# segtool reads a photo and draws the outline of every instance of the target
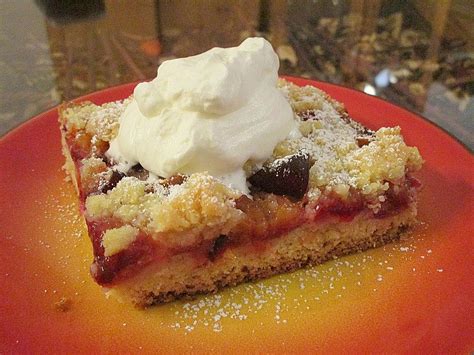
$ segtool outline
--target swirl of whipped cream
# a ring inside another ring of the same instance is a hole
[[[287,100],[277,86],[279,60],[270,43],[262,38],[248,38],[240,46],[226,49],[216,48],[195,56],[162,62],[155,80],[137,85],[134,91],[133,100],[120,118],[120,127],[117,137],[112,140],[108,154],[118,162],[132,164],[140,163],[144,168],[159,176],[169,177],[177,173],[190,174],[197,172],[207,172],[243,192],[248,192],[243,166],[248,159],[258,163],[268,159],[277,143],[286,138],[295,126],[292,110]]]

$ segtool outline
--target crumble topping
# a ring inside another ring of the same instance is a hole
[[[388,128],[382,128],[375,132],[365,129],[359,124],[349,119],[342,105],[331,99],[322,91],[311,86],[300,87],[285,81],[280,81],[280,86],[287,96],[295,111],[302,137],[297,139],[288,139],[280,143],[274,150],[274,157],[279,158],[301,151],[308,154],[314,162],[310,170],[310,190],[327,190],[337,193],[341,198],[346,198],[351,188],[360,190],[364,194],[374,198],[378,195],[384,193],[388,187],[387,181],[394,181],[403,177],[405,173],[418,170],[421,166],[422,160],[417,148],[406,146],[400,133],[400,127]],[[360,146],[360,137],[365,139],[364,145]]]
[[[130,101],[130,97],[128,99],[111,102],[100,105],[96,105],[90,102],[85,102],[78,105],[67,105],[61,109],[61,115],[68,131],[73,130],[82,130],[101,140],[108,142],[117,135],[119,126],[118,120],[120,116],[124,111]]]
[[[149,184],[134,177],[125,177],[118,183],[116,187],[105,194],[91,195],[86,200],[86,213],[88,218],[97,219],[108,217],[115,218],[150,233],[154,239],[164,241],[169,245],[182,246],[195,244],[199,239],[215,238],[213,231],[217,230],[227,232],[236,225],[243,213],[235,207],[235,199],[239,197],[240,193],[225,186],[209,175],[201,174],[192,174],[187,180],[180,185],[173,185],[167,188],[160,184],[153,184],[155,191],[147,192]],[[171,235],[173,239],[169,240]]]
[[[375,134],[371,142],[360,148],[354,142],[338,140],[323,140],[321,144],[315,143],[311,152],[315,162],[310,171],[310,184],[312,188],[330,188],[342,197],[346,196],[350,188],[358,189],[365,195],[376,195],[384,192],[388,187],[387,181],[395,181],[403,177],[406,172],[412,172],[421,168],[422,160],[417,148],[406,146],[401,135],[399,126],[392,128],[381,128]],[[321,155],[315,155],[318,150]]]
[[[120,227],[107,230],[103,235],[102,244],[104,248],[104,256],[108,257],[115,254],[128,247],[131,243],[135,241],[139,231],[138,229],[129,225],[125,225]]]
[[[326,95],[322,90],[310,86],[300,87],[291,83],[290,83],[283,79],[279,79],[278,85],[288,99],[290,104],[292,108],[295,113],[300,113],[313,110],[322,110]]]
[[[351,173],[355,179],[355,186],[363,191],[364,194],[376,193],[380,187],[383,191],[387,181],[396,181],[404,177],[407,172],[414,172],[421,168],[423,161],[416,147],[409,147],[404,143],[403,138],[400,134],[400,127],[395,127],[391,128],[381,128],[376,132],[374,141],[356,150],[351,151],[343,161],[345,169]]]
[[[212,227],[225,225],[229,221],[236,221],[240,215],[240,211],[236,210],[234,200],[240,196],[240,193],[227,187],[208,175],[200,174],[193,174],[181,185],[175,185],[171,186],[169,195],[165,196],[162,203],[156,206],[157,207],[152,213],[154,217],[151,226],[154,230],[159,232],[168,231],[178,232],[188,230],[197,225]]]
[[[93,219],[108,217],[113,217],[134,225],[146,227],[150,222],[149,212],[148,207],[159,204],[162,198],[160,192],[152,193],[145,192],[146,183],[134,177],[125,177],[112,189],[105,194],[92,195],[87,198],[85,203],[87,216]],[[142,214],[142,209],[147,215]]]

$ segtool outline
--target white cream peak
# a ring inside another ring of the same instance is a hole
[[[292,110],[287,100],[277,87],[279,60],[270,43],[262,38],[248,38],[240,46],[231,48],[214,48],[196,56],[166,61],[158,69],[157,77],[152,81],[138,84],[134,91],[133,100],[120,118],[120,127],[117,137],[112,140],[108,154],[118,162],[132,165],[139,163],[146,169],[159,176],[168,177],[178,173],[187,174],[206,172],[243,191],[248,192],[243,166],[249,160],[260,163],[268,159],[277,143],[286,138],[295,125]]]

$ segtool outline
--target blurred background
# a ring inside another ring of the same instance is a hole
[[[474,142],[474,0],[191,0],[75,0],[0,0],[0,135],[31,117],[65,100],[122,83],[154,78],[158,64],[168,59],[196,54],[216,46],[226,47],[237,45],[248,36],[264,36],[272,43],[280,58],[280,74],[305,77],[339,84],[379,96],[421,114],[445,129],[472,149]]]

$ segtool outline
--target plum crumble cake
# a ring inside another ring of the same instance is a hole
[[[277,85],[289,102],[300,134],[280,141],[273,150],[273,155],[262,165],[249,161],[243,166],[250,192],[244,193],[206,173],[178,174],[165,178],[153,174],[139,164],[126,168],[108,155],[109,144],[119,130],[119,118],[132,99],[97,106],[93,103],[67,104],[59,109],[65,166],[77,190],[93,247],[94,257],[91,272],[96,282],[108,289],[110,294],[140,306],[145,306],[214,291],[226,286],[254,280],[320,263],[338,256],[379,246],[394,240],[416,221],[416,191],[420,183],[411,175],[423,165],[418,150],[405,144],[398,127],[370,130],[350,118],[343,105],[330,98],[326,93],[312,86],[300,87],[281,79]]]

